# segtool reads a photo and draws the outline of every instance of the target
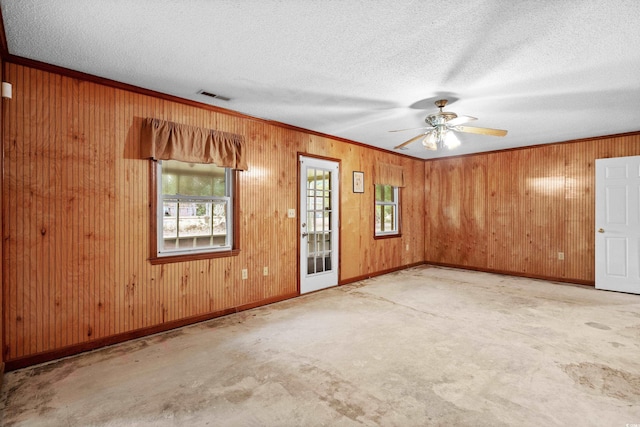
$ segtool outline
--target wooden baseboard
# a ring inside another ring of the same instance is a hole
[[[363,275],[350,278],[339,281],[339,285],[343,285],[363,280],[382,275],[409,268],[418,266],[426,264],[423,262],[417,262],[419,263],[414,263],[402,266],[370,273]]]
[[[469,270],[498,274],[536,279],[582,285],[595,286],[595,282],[587,280],[566,278],[547,276],[518,272],[499,270],[477,267],[465,266],[438,262],[426,261],[425,264],[430,265]]]
[[[153,326],[106,337],[83,343],[76,344],[53,350],[8,360],[3,365],[7,371],[11,371],[46,362],[70,356],[131,340],[202,322],[227,315],[293,298],[299,295],[295,293],[278,296],[232,308],[181,319]]]

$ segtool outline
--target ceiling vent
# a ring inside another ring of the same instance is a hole
[[[212,98],[224,101],[230,101],[230,98],[220,95],[215,94],[204,90],[200,90],[198,93]]]

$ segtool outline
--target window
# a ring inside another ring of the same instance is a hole
[[[391,185],[387,185],[375,184],[375,236],[381,237],[390,236],[396,236],[400,235],[399,226],[399,192],[398,188]]]
[[[189,163],[173,160],[157,161],[156,180],[157,193],[156,212],[156,253],[157,259],[174,256],[220,253],[232,251],[234,244],[234,171],[229,168],[219,167],[213,164],[201,164]]]

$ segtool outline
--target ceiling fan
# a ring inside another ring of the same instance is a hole
[[[460,142],[453,132],[459,132],[479,134],[495,136],[505,136],[508,132],[505,130],[465,126],[462,125],[478,118],[467,116],[459,116],[452,112],[445,112],[443,109],[449,101],[445,99],[434,101],[440,111],[425,117],[426,127],[396,130],[389,132],[398,132],[416,129],[426,129],[426,132],[414,137],[393,148],[396,149],[407,149],[406,146],[423,137],[422,143],[426,149],[431,150],[446,147],[450,149],[459,146]]]

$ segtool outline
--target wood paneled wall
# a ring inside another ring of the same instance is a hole
[[[56,354],[104,339],[204,315],[290,297],[297,294],[297,220],[287,218],[287,208],[297,208],[297,153],[341,159],[341,283],[424,261],[424,162],[261,121],[146,95],[7,62],[5,79],[13,84],[13,100],[4,104],[3,126],[4,160],[3,205],[3,324],[5,361],[14,362],[38,355]],[[138,158],[138,138],[141,120],[148,116],[245,135],[248,145],[249,171],[239,173],[240,209],[240,256],[158,265],[149,264],[149,163]],[[404,166],[408,186],[402,191],[403,238],[373,240],[373,167],[378,160]],[[365,171],[366,193],[352,194],[352,170]],[[248,268],[249,280],[241,280],[242,268]],[[263,266],[269,266],[269,276],[262,276]]]
[[[625,136],[593,139],[425,162],[426,227],[425,256],[427,262],[584,283],[594,283],[595,237],[594,232],[595,210],[595,160],[599,158],[620,157],[640,154],[640,133]],[[558,252],[564,252],[564,260],[558,260]]]
[[[2,311],[3,303],[3,292],[0,292],[0,349],[4,348],[4,327]],[[0,350],[0,387],[2,386],[4,370],[4,352]],[[3,110],[4,98],[0,98],[0,135],[4,135],[3,130],[4,127],[2,117],[4,117]],[[3,173],[0,172],[0,204],[4,199]],[[3,78],[3,74],[4,62],[0,60],[0,82],[4,81]],[[4,263],[0,271],[0,283],[3,283]],[[0,259],[3,259],[3,245],[0,245]],[[0,208],[0,224],[2,224],[3,213],[3,209]],[[0,140],[0,146],[4,148],[4,141]]]

